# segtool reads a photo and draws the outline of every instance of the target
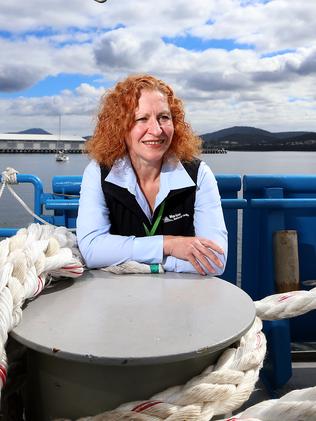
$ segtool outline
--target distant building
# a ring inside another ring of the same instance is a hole
[[[47,134],[0,134],[0,153],[55,153],[60,150],[70,153],[81,153],[84,149],[86,139],[79,136],[72,136],[62,135],[62,136]]]

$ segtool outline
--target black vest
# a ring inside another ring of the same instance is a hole
[[[118,235],[142,237],[146,236],[143,222],[151,230],[151,225],[147,217],[137,202],[134,195],[126,189],[104,180],[111,169],[101,166],[101,184],[107,205],[109,209],[109,216],[111,224],[110,233]],[[193,223],[195,197],[196,191],[196,186],[192,186],[184,188],[171,190],[165,200],[165,205],[162,217],[157,229],[154,235],[174,235],[193,236],[195,235]],[[198,171],[200,160],[197,159],[189,163],[182,163],[185,169],[196,184]],[[155,211],[152,219],[153,223],[156,220],[161,204]]]

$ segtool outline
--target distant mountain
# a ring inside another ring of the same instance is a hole
[[[40,128],[31,128],[22,131],[14,132],[10,132],[8,133],[15,134],[44,134],[42,135],[48,134],[48,135],[52,133]]]
[[[275,133],[253,127],[243,126],[236,126],[209,133],[207,133],[200,136],[202,138],[204,150],[221,149],[223,148],[229,150],[312,150],[310,151],[316,150],[316,132],[310,132],[299,131],[295,132],[281,132]]]
[[[251,136],[255,137],[260,136],[272,136],[272,134],[268,131],[252,127],[244,126],[235,126],[233,127],[227,128],[219,130],[212,133],[207,133],[201,136],[203,138],[206,140],[210,139],[213,140],[218,140],[237,135],[246,136]]]

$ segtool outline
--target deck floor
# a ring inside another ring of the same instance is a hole
[[[316,386],[316,362],[293,362],[292,365],[293,374],[288,383],[281,388],[276,391],[276,396],[273,398],[279,398],[283,396],[293,390],[301,389]],[[245,409],[265,400],[273,399],[269,395],[263,383],[259,380],[255,389],[250,398],[237,412],[238,413]]]

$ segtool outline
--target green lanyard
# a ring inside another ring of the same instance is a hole
[[[146,236],[151,236],[155,235],[155,233],[161,220],[163,212],[165,206],[165,202],[164,200],[160,206],[160,207],[158,215],[150,231],[144,222],[143,225],[145,230]]]

